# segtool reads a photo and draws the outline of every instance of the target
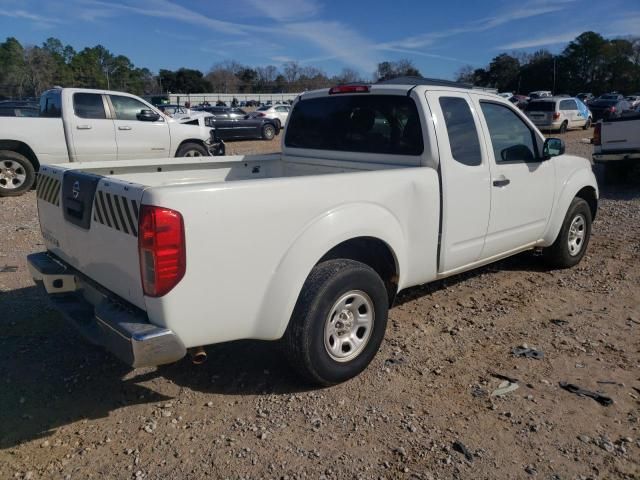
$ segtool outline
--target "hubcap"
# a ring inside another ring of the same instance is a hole
[[[202,155],[200,151],[196,150],[188,150],[185,154],[184,156],[187,157],[201,157]]]
[[[330,357],[337,362],[347,362],[358,356],[366,346],[371,336],[375,319],[373,303],[368,295],[364,291],[355,290],[342,295],[334,304],[325,322],[324,335],[325,348]]]
[[[21,164],[12,160],[2,160],[0,163],[0,188],[13,189],[19,188],[26,180],[26,172]]]
[[[586,233],[586,220],[582,214],[575,216],[570,225],[568,237],[568,248],[571,256],[575,256],[579,254],[583,247]]]

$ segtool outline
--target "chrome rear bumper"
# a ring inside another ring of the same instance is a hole
[[[87,340],[108,350],[125,363],[134,368],[159,365],[174,362],[185,356],[186,348],[173,331],[152,325],[143,311],[126,303],[82,275],[71,267],[49,253],[43,252],[27,256],[29,269],[35,282],[43,287],[56,308],[74,325]]]

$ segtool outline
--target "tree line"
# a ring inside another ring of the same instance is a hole
[[[49,38],[40,45],[23,46],[16,38],[8,37],[0,46],[0,98],[15,98],[36,97],[49,88],[55,86],[120,90],[140,95],[154,95],[170,93],[181,93],[185,94],[207,92],[234,93],[292,93],[344,83],[365,81],[357,71],[347,68],[343,69],[339,74],[330,76],[320,69],[293,61],[286,62],[280,67],[272,65],[253,67],[230,61],[215,64],[206,74],[199,70],[184,68],[176,70],[161,69],[156,75],[148,69],[136,67],[127,56],[114,54],[102,45],[87,47],[79,51],[55,38]],[[421,75],[411,61],[405,59],[394,62],[380,62],[373,79],[386,79],[404,75]]]
[[[640,38],[607,40],[598,33],[589,31],[581,34],[571,41],[559,55],[554,55],[544,49],[531,53],[503,53],[493,58],[487,67],[475,69],[471,66],[465,66],[457,73],[457,80],[478,86],[495,88],[501,91],[525,94],[536,90],[549,90],[555,93],[576,94],[580,92],[587,92],[598,94],[614,91],[630,94],[640,91]]]

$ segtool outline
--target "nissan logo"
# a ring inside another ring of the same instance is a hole
[[[74,199],[77,199],[80,193],[80,184],[78,180],[77,180],[73,183],[72,190],[72,194]]]

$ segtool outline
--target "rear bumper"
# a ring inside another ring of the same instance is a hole
[[[636,153],[624,152],[617,153],[600,153],[591,155],[595,163],[606,163],[614,161],[636,160],[640,160],[640,152]]]
[[[186,348],[173,331],[152,325],[143,311],[126,303],[90,280],[51,254],[43,252],[29,255],[27,259],[30,271],[35,282],[43,287],[56,308],[74,325],[87,340],[108,350],[125,363],[134,368],[159,365],[174,362],[185,356]]]

